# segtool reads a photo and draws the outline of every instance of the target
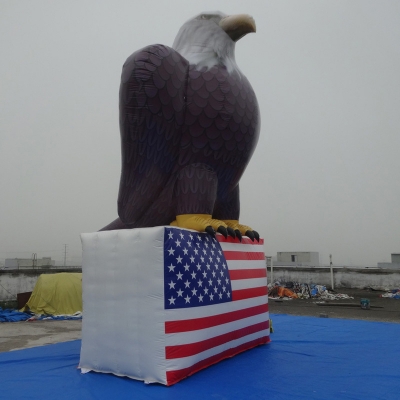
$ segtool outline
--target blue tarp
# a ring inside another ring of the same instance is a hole
[[[280,315],[272,315],[275,333],[270,344],[253,349],[204,370],[170,387],[159,385],[146,385],[142,382],[106,374],[94,373],[82,374],[77,370],[81,341],[75,341],[11,352],[0,353],[1,399],[156,399],[192,399],[269,399],[398,399],[400,391],[400,369],[397,364],[400,357],[400,324]]]
[[[17,311],[19,310],[6,309],[2,309],[0,306],[0,322],[14,322],[25,321],[30,318],[33,314]]]

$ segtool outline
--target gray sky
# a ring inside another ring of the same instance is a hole
[[[336,265],[376,265],[380,261],[390,261],[390,252],[400,252],[400,46],[400,1],[324,0],[237,1],[233,0],[109,1],[88,0],[52,1],[0,0],[0,261],[10,257],[30,257],[32,252],[62,261],[64,244],[68,244],[68,264],[78,263],[81,257],[80,233],[96,231],[117,217],[117,198],[120,170],[120,146],[118,122],[118,94],[121,68],[126,58],[139,48],[156,43],[170,45],[183,22],[202,11],[219,10],[228,14],[245,13],[253,15],[257,24],[257,33],[248,35],[236,44],[236,61],[254,87],[260,104],[262,124],[259,144],[241,181],[241,221],[259,231],[265,239],[267,255],[275,255],[279,251],[318,251],[323,264],[328,263],[330,252]]]

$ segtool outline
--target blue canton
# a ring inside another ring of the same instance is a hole
[[[174,228],[165,228],[164,241],[164,300],[166,309],[198,307],[228,302],[232,300],[232,291],[227,264],[219,242],[206,233],[200,233]]]

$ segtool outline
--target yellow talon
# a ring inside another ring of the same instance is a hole
[[[235,230],[239,230],[242,235],[245,236],[247,231],[252,231],[254,230],[250,227],[245,225],[239,224],[239,221],[237,220],[223,220],[224,223],[229,227]]]
[[[226,229],[227,224],[219,220],[213,219],[211,215],[205,214],[183,214],[181,215],[177,215],[176,218],[170,225],[177,226],[181,228],[192,229],[200,232],[204,232],[207,227],[211,226],[216,232],[220,226],[224,226]]]

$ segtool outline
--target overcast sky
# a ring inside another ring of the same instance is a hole
[[[101,1],[97,0],[55,1],[0,0],[0,262],[11,257],[49,256],[61,262],[63,258],[64,244],[68,245],[67,264],[77,264],[81,259],[80,233],[96,231],[117,217],[117,197],[121,162],[118,120],[118,94],[121,69],[126,58],[141,47],[156,43],[171,45],[179,28],[186,20],[203,11],[219,10],[228,14],[247,13],[256,19],[257,33],[242,38],[236,45],[236,61],[255,89],[261,112],[261,136],[254,155],[241,181],[241,221],[259,231],[265,239],[266,254],[274,256],[280,251],[317,251],[322,264],[327,264],[332,253],[334,265],[375,266],[378,261],[390,261],[390,253],[400,250],[400,1],[370,0],[190,1]]]

